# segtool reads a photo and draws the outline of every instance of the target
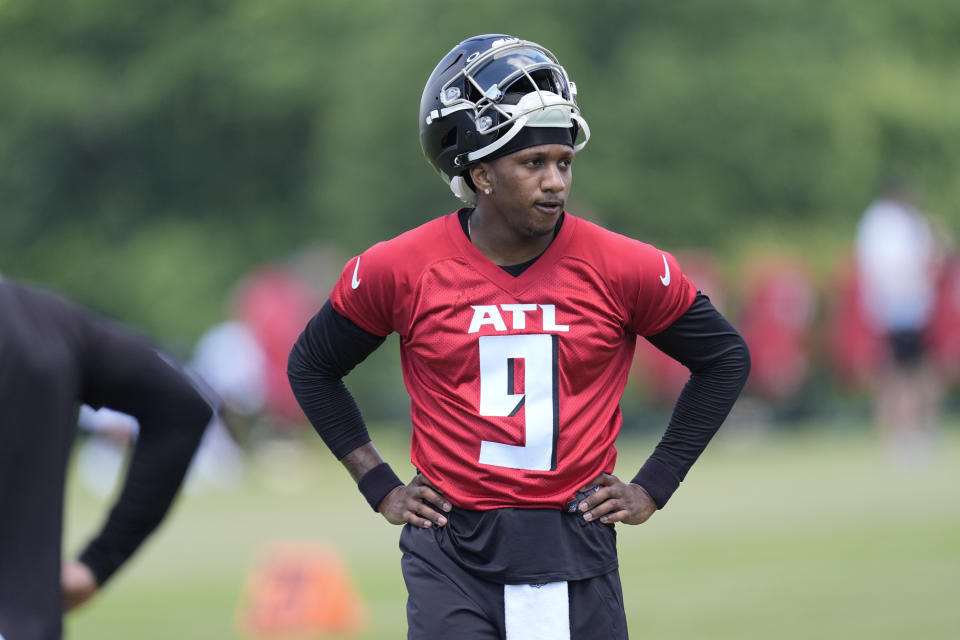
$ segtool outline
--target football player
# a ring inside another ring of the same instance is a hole
[[[146,340],[52,294],[0,280],[0,541],[0,638],[54,640],[62,636],[62,613],[89,600],[135,551],[163,519],[177,492],[213,410],[186,376]],[[122,491],[102,528],[77,559],[60,565],[65,475],[70,447],[82,402],[97,408],[107,406],[135,417],[141,426]]]
[[[615,540],[614,523],[640,524],[665,505],[727,415],[747,376],[750,356],[741,337],[692,284],[669,253],[602,228],[566,211],[575,157],[590,135],[576,102],[576,88],[555,56],[539,44],[503,35],[481,35],[462,41],[441,60],[425,84],[420,111],[420,138],[427,159],[466,206],[367,250],[347,263],[326,304],[309,323],[291,352],[288,374],[300,404],[330,449],[350,472],[372,508],[393,524],[401,524],[402,569],[408,592],[409,638],[627,638]],[[622,420],[619,404],[639,335],[689,367],[691,375],[659,444],[639,471],[628,471],[630,481],[613,475]],[[399,333],[404,381],[411,398],[413,480],[405,485],[381,458],[342,379],[392,332]]]

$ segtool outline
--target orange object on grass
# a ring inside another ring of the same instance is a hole
[[[287,541],[273,543],[262,552],[248,578],[244,596],[241,601],[237,619],[238,628],[246,637],[258,639],[293,638],[313,638],[329,634],[347,635],[360,633],[366,625],[365,608],[349,577],[348,568],[340,555],[324,544],[312,541]]]

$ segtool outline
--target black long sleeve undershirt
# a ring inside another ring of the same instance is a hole
[[[703,294],[698,294],[690,309],[666,330],[649,338],[651,343],[689,368],[691,377],[679,398],[663,438],[633,481],[645,487],[659,507],[664,506],[728,414],[746,379],[749,369],[749,355],[745,342]],[[288,364],[288,374],[293,391],[305,413],[323,440],[338,459],[371,440],[358,407],[341,379],[385,341],[383,337],[369,333],[335,311],[328,301],[310,322],[292,349]]]
[[[369,333],[335,311],[328,300],[316,315],[312,318],[292,349],[288,361],[288,378],[296,399],[310,422],[338,460],[370,440],[366,427],[354,398],[341,380],[345,376],[384,342],[385,338]]]
[[[664,506],[725,419],[744,385],[750,370],[750,358],[746,342],[704,295],[699,292],[688,311],[663,332],[647,338],[653,345],[691,370],[691,376],[678,398],[666,431],[652,454],[632,481],[644,487],[660,508]]]

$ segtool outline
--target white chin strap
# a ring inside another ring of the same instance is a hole
[[[558,95],[545,91],[527,93],[516,105],[500,105],[501,109],[511,116],[512,124],[509,130],[491,144],[467,154],[467,166],[498,151],[515,137],[525,127],[543,127],[570,128],[576,123],[585,135],[583,141],[573,147],[575,153],[581,150],[590,139],[590,131],[586,121],[580,116],[576,107]],[[462,201],[469,205],[476,205],[476,194],[469,186],[466,180],[460,176],[456,176],[450,182],[451,191]],[[501,127],[510,123],[508,119]]]

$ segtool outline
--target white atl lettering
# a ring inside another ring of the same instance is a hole
[[[540,319],[540,330],[546,332],[550,331],[563,332],[569,331],[569,325],[557,325],[555,305],[537,304],[503,304],[501,305],[471,305],[474,312],[468,331],[470,334],[479,332],[482,326],[491,325],[496,332],[507,332],[508,328],[504,320],[504,313],[511,321],[513,330],[522,330],[527,328],[527,313],[541,310]]]

